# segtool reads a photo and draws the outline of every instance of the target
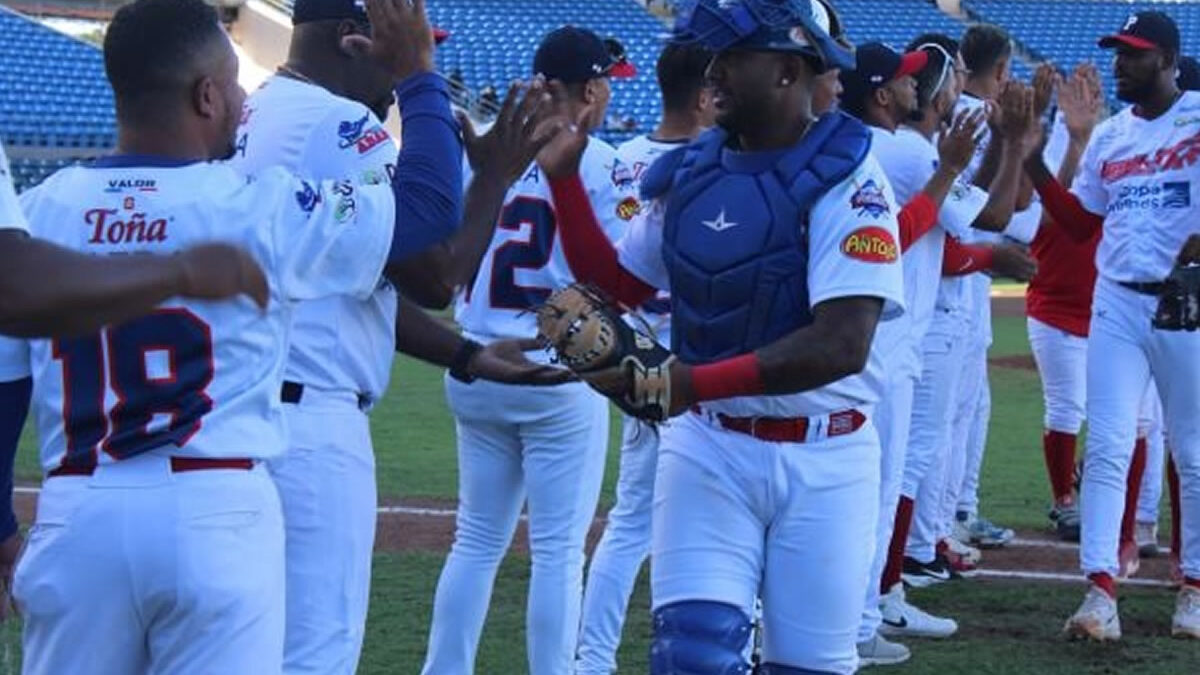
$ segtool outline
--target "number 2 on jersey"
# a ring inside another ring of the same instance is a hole
[[[523,286],[516,281],[517,269],[532,270],[542,269],[549,263],[556,235],[556,217],[552,206],[544,200],[519,197],[503,208],[497,225],[499,229],[519,232],[523,226],[529,226],[529,237],[527,241],[511,240],[496,248],[493,256],[490,293],[490,305],[494,308],[518,310],[527,310],[543,304],[552,292],[551,288],[536,286]]]
[[[79,467],[95,466],[98,447],[115,459],[130,457],[169,443],[181,448],[201,426],[201,418],[214,407],[206,391],[215,374],[210,326],[186,309],[168,309],[104,329],[102,334],[52,341],[53,357],[62,362],[64,393],[64,418],[67,453],[63,463]],[[152,355],[161,356],[166,366],[151,374],[148,366]],[[106,388],[110,386],[117,402],[106,415],[105,411]],[[169,415],[169,421],[150,431],[156,415]]]

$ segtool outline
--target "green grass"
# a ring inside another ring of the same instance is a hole
[[[1166,591],[1129,589],[1122,596],[1126,639],[1118,646],[1099,647],[1065,643],[1058,636],[1059,628],[1081,597],[1082,586],[970,580],[947,585],[915,595],[922,607],[960,620],[961,635],[950,641],[913,641],[915,657],[907,666],[877,671],[904,675],[1026,675],[1048,673],[1055,675],[1194,675],[1200,673],[1200,645],[1165,639],[1173,598]],[[391,391],[372,414],[380,492],[385,499],[426,498],[453,500],[457,489],[453,426],[443,396],[441,370],[400,358],[396,364]],[[993,414],[981,485],[982,511],[1003,525],[1025,529],[1043,528],[1049,494],[1040,447],[1042,405],[1038,380],[1034,371],[994,367],[991,372]],[[444,552],[422,553],[382,553],[376,556],[371,611],[360,674],[368,675],[418,673],[425,649],[432,599]],[[529,559],[513,554],[502,565],[477,663],[479,675],[515,675],[526,672],[524,646],[524,611]],[[635,595],[620,656],[621,673],[644,673],[650,630],[647,586],[644,573]],[[996,317],[992,357],[1028,354],[1023,318]],[[610,504],[616,473],[618,423],[613,423],[602,507]],[[39,473],[27,438],[19,460],[19,476],[33,480]],[[9,673],[10,646],[18,643],[10,623],[4,635],[0,672]]]

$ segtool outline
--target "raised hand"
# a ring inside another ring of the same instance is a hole
[[[537,161],[543,172],[550,178],[565,178],[578,173],[580,161],[589,139],[587,120],[593,115],[593,104],[588,104],[574,114],[571,113],[569,101],[564,85],[558,81],[552,81],[548,84],[553,104],[554,120],[545,122],[560,125],[561,128],[537,155]]]
[[[538,363],[528,360],[523,352],[541,349],[541,344],[535,339],[512,339],[493,342],[477,352],[468,364],[468,372],[475,377],[502,383],[537,386],[551,386],[577,380],[575,374],[567,369]]]
[[[1034,92],[1032,88],[1011,79],[1005,86],[999,98],[1000,118],[998,130],[1004,140],[1025,145],[1033,135],[1039,119],[1034,108]]]
[[[256,260],[243,250],[226,244],[215,243],[199,245],[180,252],[174,259],[179,274],[179,296],[204,300],[222,300],[241,295],[249,296],[260,308],[266,308],[269,300],[269,287],[262,269]]]
[[[1045,62],[1039,65],[1035,71],[1031,83],[1034,95],[1034,112],[1039,119],[1046,113],[1052,100],[1056,85],[1060,78],[1051,63]]]
[[[1072,139],[1086,142],[1099,120],[1103,107],[1103,98],[1099,82],[1099,76],[1094,65],[1086,63],[1077,67],[1068,81],[1059,89],[1059,108],[1063,113],[1067,129]]]
[[[988,115],[984,108],[977,108],[973,110],[963,110],[956,115],[949,127],[942,133],[938,144],[939,166],[945,167],[956,174],[961,174],[968,166],[976,151],[980,141],[979,131]]]
[[[367,13],[371,26],[371,37],[360,35],[349,35],[343,38],[343,43],[361,50],[399,81],[417,74],[434,71],[433,50],[435,41],[432,29],[428,21],[425,8],[425,0],[365,0]]]
[[[463,131],[464,146],[473,172],[487,174],[506,184],[515,182],[534,160],[538,153],[565,125],[553,119],[554,107],[543,80],[539,75],[527,85],[517,83],[511,84],[495,122],[488,132],[478,137],[473,126],[465,114],[460,113],[458,117]]]

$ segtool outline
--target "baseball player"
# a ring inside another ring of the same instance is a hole
[[[27,337],[43,337],[92,331],[106,324],[141,315],[169,297],[220,300],[245,294],[261,306],[266,305],[268,289],[262,269],[248,253],[229,244],[205,243],[171,256],[140,256],[136,258],[105,258],[81,254],[28,236],[28,225],[19,207],[4,149],[0,146],[0,257],[6,262],[0,269],[0,334]],[[44,279],[49,270],[53,270],[53,283],[28,284],[30,279]]]
[[[672,292],[673,352],[669,367],[602,376],[597,386],[616,395],[615,382],[634,384],[625,401],[650,401],[677,418],[661,428],[653,521],[652,580],[655,634],[650,673],[744,672],[754,599],[761,595],[763,607],[762,673],[850,673],[856,669],[855,634],[866,584],[878,496],[878,439],[870,418],[874,398],[868,354],[877,319],[897,317],[904,306],[894,201],[888,182],[869,152],[869,132],[857,120],[836,112],[815,120],[809,115],[812,80],[828,66],[849,67],[851,55],[830,38],[831,8],[804,0],[772,5],[749,2],[732,5],[706,0],[683,7],[675,40],[701,43],[717,53],[709,70],[720,128],[661,158],[642,182],[643,197],[653,201],[615,250],[607,244],[587,205],[565,133],[552,142],[541,161],[558,202],[575,206],[563,226],[564,247],[580,278],[596,283],[622,302],[635,304],[660,288]]]
[[[438,298],[445,289],[467,281],[488,241],[507,187],[531,160],[539,145],[533,131],[545,116],[538,109],[545,94],[536,82],[519,107],[513,88],[490,134],[478,139],[468,132],[469,152],[481,162],[465,198],[463,224],[448,243],[417,250],[392,270],[406,296],[399,300],[391,283],[383,282],[366,301],[348,297],[332,297],[300,303],[296,309],[282,394],[289,430],[289,452],[268,464],[279,491],[287,534],[287,619],[284,670],[289,673],[354,673],[359,656],[366,622],[377,506],[374,461],[367,412],[385,393],[396,349],[476,377],[517,379],[559,375],[559,383],[568,372],[524,361],[519,348],[507,344],[513,363],[490,357],[507,345],[498,341],[485,352],[428,316],[407,297]],[[351,0],[301,0],[294,6],[291,51],[288,62],[245,102],[233,166],[252,175],[274,164],[313,180],[353,177],[365,184],[387,183],[397,171],[395,145],[372,108],[385,111],[393,98],[390,74],[342,36],[368,34],[366,9]],[[451,270],[441,275],[414,275],[412,271],[440,264]],[[433,290],[418,288],[430,276]]]
[[[482,382],[467,383],[451,378],[446,381],[447,398],[456,419],[459,467],[459,503],[455,541],[438,581],[424,674],[453,675],[474,672],[474,660],[498,566],[511,541],[523,504],[528,509],[532,564],[526,636],[530,673],[537,675],[571,672],[578,639],[585,537],[595,513],[603,473],[608,431],[608,403],[580,381],[541,389]],[[569,284],[574,278],[559,245],[558,228],[564,203],[552,196],[544,174],[532,163],[508,192],[493,238],[474,282],[457,302],[456,317],[466,336],[485,345],[505,338],[534,338],[537,334],[533,310],[545,301],[553,288]],[[628,76],[632,63],[615,61],[604,41],[590,30],[568,26],[545,35],[534,57],[533,72],[566,84],[571,109],[589,111],[581,126],[589,131],[601,126],[610,94],[610,78]],[[616,239],[640,209],[631,168],[618,160],[614,149],[599,139],[590,139],[583,165],[588,188],[604,218],[607,234]]]
[[[943,247],[950,232],[962,237],[972,226],[993,227],[1007,219],[1017,184],[1019,158],[1011,157],[1004,173],[1006,183],[990,196],[956,179],[975,152],[975,136],[984,114],[960,114],[939,149],[933,142],[933,135],[945,122],[960,92],[955,56],[935,42],[922,43],[923,47],[901,56],[881,43],[867,43],[858,47],[856,70],[842,72],[842,108],[869,123],[873,134],[872,150],[895,188],[898,201],[909,202],[923,195],[932,202],[940,226],[908,243],[902,258],[905,274],[906,315],[880,325],[872,352],[880,361],[887,378],[880,384],[881,400],[875,411],[882,442],[881,515],[876,527],[877,544],[872,578],[879,578],[885,564],[903,472],[914,388],[921,369],[918,337],[926,333],[935,313],[935,303],[943,262]],[[880,637],[880,590],[872,585],[868,593],[857,649],[865,664],[897,664],[908,658],[908,649]],[[944,622],[948,630],[952,623],[936,619],[897,599],[888,610],[896,614],[904,604],[905,624],[914,633],[935,633]],[[999,261],[1012,260],[1006,250],[994,256]],[[902,595],[902,589],[889,586],[884,593]],[[901,126],[919,117],[915,127]]]
[[[1200,263],[1200,225],[1192,206],[1191,180],[1195,175],[1196,122],[1200,121],[1200,93],[1179,91],[1175,79],[1180,37],[1175,23],[1162,12],[1141,12],[1131,16],[1118,33],[1099,40],[1102,47],[1115,50],[1114,69],[1118,97],[1133,105],[1097,126],[1069,192],[1055,180],[1039,157],[1031,157],[1026,167],[1050,215],[1079,241],[1102,231],[1096,260],[1098,273],[1089,335],[1087,400],[1088,446],[1082,481],[1081,564],[1092,585],[1078,611],[1065,624],[1067,635],[1102,640],[1119,639],[1121,633],[1116,598],[1119,529],[1140,401],[1151,376],[1162,398],[1166,431],[1178,464],[1183,516],[1182,570],[1184,577],[1172,623],[1172,634],[1200,638],[1200,533],[1188,526],[1188,514],[1200,513],[1200,440],[1195,423],[1200,415],[1200,334],[1152,327],[1159,287],[1173,266]]]
[[[24,671],[28,673],[87,673],[100,664],[110,672],[281,672],[284,634],[284,534],[277,492],[262,463],[283,452],[287,435],[279,399],[293,302],[338,294],[364,299],[376,288],[386,265],[409,254],[404,240],[459,216],[461,188],[456,169],[461,152],[444,82],[428,70],[432,37],[421,2],[371,2],[373,36],[362,45],[392,76],[402,109],[423,111],[405,126],[423,140],[406,143],[391,185],[359,187],[351,182],[308,183],[275,168],[248,180],[217,160],[231,155],[244,94],[237,84],[237,59],[213,9],[198,0],[142,0],[119,9],[106,32],[105,68],[115,93],[120,137],[118,154],[59,172],[21,198],[33,232],[57,244],[96,256],[167,254],[202,241],[225,240],[243,245],[262,263],[271,284],[272,301],[263,311],[246,303],[170,299],[145,316],[72,338],[6,344],[2,361],[8,375],[31,374],[45,480],[30,541],[15,573],[14,595],[24,617]],[[437,176],[415,176],[403,170],[406,160],[445,170]],[[79,575],[78,560],[88,560],[88,574]]]
[[[656,427],[626,414],[623,418],[622,443],[615,504],[608,513],[605,530],[590,560],[584,594],[576,673],[583,675],[608,675],[616,671],[616,655],[628,605],[638,573],[650,549],[652,503],[659,431]],[[701,46],[669,44],[662,51],[656,64],[657,78],[662,97],[663,117],[654,132],[630,140],[617,149],[617,157],[631,169],[636,186],[660,155],[685,145],[713,123],[712,98],[704,77],[713,54]],[[661,294],[640,308],[641,320],[653,329],[660,344],[670,345],[669,295]]]

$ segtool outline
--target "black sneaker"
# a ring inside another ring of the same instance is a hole
[[[941,556],[935,556],[934,560],[928,563],[923,563],[905,555],[902,570],[902,579],[907,586],[917,588],[924,588],[953,579],[959,576],[951,570],[947,560]]]

